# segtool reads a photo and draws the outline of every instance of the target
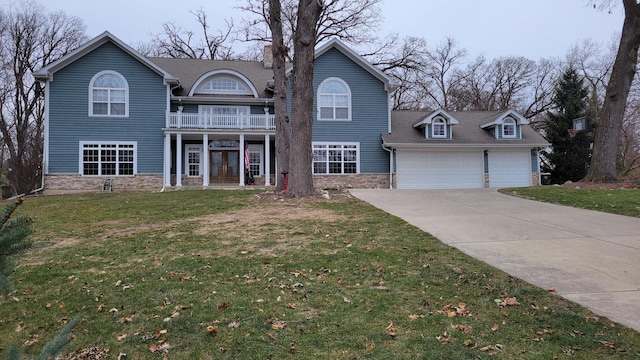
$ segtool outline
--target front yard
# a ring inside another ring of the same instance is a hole
[[[0,354],[11,343],[25,344],[28,354],[35,354],[74,316],[82,313],[83,319],[74,331],[75,339],[67,351],[77,355],[91,348],[94,353],[107,353],[109,359],[284,359],[333,359],[382,358],[467,359],[471,358],[530,359],[576,358],[585,359],[637,359],[640,355],[640,334],[597,315],[544,289],[539,289],[469,257],[396,218],[341,193],[328,200],[299,201],[251,191],[206,191],[74,195],[28,198],[20,211],[34,216],[36,246],[18,259],[19,266],[12,279],[17,290],[12,297],[0,301]]]

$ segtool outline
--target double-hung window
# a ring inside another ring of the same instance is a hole
[[[313,143],[313,174],[355,174],[359,173],[359,143]]]
[[[115,176],[134,175],[136,172],[136,142],[80,142],[81,157],[80,162],[80,170],[82,175],[97,176]]]
[[[503,120],[502,128],[503,134],[503,138],[515,138],[516,136],[516,121],[510,118],[507,118]]]
[[[435,138],[445,138],[447,137],[446,132],[446,121],[442,118],[435,118],[432,122],[431,126],[432,132],[432,137]]]
[[[322,82],[318,88],[318,120],[351,120],[351,94],[349,86],[343,80],[336,78],[328,78]]]
[[[94,76],[90,82],[89,91],[89,116],[128,117],[128,106],[129,102],[128,85],[124,77],[118,73],[113,71],[102,71]]]

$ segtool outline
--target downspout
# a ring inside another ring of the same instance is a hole
[[[390,166],[389,171],[390,179],[389,177],[390,183],[389,189],[393,189],[393,149],[391,149],[387,148],[384,144],[382,144],[382,148],[390,153]]]

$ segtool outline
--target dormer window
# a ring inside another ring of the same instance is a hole
[[[516,136],[516,121],[511,118],[507,118],[503,120],[502,129],[502,137],[505,138],[515,138]]]
[[[432,129],[432,134],[431,134],[433,138],[446,138],[446,122],[443,118],[440,117],[436,118],[432,121],[431,131]]]

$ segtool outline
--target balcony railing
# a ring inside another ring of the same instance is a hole
[[[226,115],[217,115],[179,112],[167,112],[166,126],[169,128],[209,129],[256,129],[275,130],[275,116],[271,114],[248,114]]]

